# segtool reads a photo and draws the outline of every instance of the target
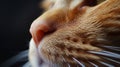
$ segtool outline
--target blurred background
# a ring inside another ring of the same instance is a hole
[[[41,8],[40,9],[39,4],[41,0],[0,0],[0,63],[4,62],[5,61],[13,56],[18,54],[18,53],[27,49],[28,49],[29,43],[29,39],[30,41],[31,36],[29,32],[29,30],[30,26],[33,21],[34,20],[43,12]]]

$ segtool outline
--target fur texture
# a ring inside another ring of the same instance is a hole
[[[38,48],[32,43],[30,46],[29,57],[33,67],[47,67],[43,65],[45,64],[48,67],[86,67],[102,66],[105,67],[118,67],[120,64],[120,56],[119,51],[120,51],[119,47],[120,43],[120,0],[107,0],[93,7],[89,7],[83,4],[87,3],[82,0],[52,0],[52,6],[48,8],[46,8],[47,11],[36,20],[33,23],[40,21],[39,18],[45,18],[46,21],[50,28],[55,29],[51,32],[47,31],[44,37],[43,37],[38,46]],[[36,64],[36,57],[38,62],[39,60],[38,64]],[[34,66],[37,65],[38,65],[39,66]]]
[[[22,66],[25,67],[31,67],[29,66],[36,67],[119,67],[120,63],[120,0],[97,0],[98,4],[96,6],[96,0],[49,0],[45,0],[42,5],[45,9],[46,11],[39,17],[35,20],[31,26],[30,31],[31,32],[33,37],[30,42],[30,46],[28,51],[23,52],[9,60],[3,64],[1,65],[4,67],[8,67],[12,66],[12,64],[22,61],[27,61],[25,58],[27,57],[27,53],[29,53],[29,62],[28,62]],[[40,35],[35,32],[41,31]],[[19,61],[15,61],[15,59],[19,59]],[[40,37],[40,40],[36,41],[38,37],[38,40]],[[38,44],[35,43],[37,42]]]

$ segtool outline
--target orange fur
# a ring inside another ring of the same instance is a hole
[[[90,61],[92,61],[97,64],[97,62],[103,60],[101,57],[95,54],[88,53],[87,51],[95,51],[100,52],[98,51],[103,51],[104,49],[99,47],[101,44],[114,45],[114,44],[119,45],[120,37],[120,0],[107,0],[97,5],[92,7],[86,6],[80,6],[82,5],[84,1],[80,0],[82,1],[77,2],[77,0],[54,0],[51,2],[54,2],[54,5],[48,9],[48,7],[46,12],[42,14],[39,18],[34,21],[32,26],[31,27],[32,33],[37,31],[33,31],[32,28],[34,27],[34,23],[41,21],[40,19],[45,20],[45,23],[48,25],[49,29],[45,32],[46,34],[39,43],[38,48],[32,49],[34,47],[30,47],[30,53],[29,57],[32,58],[33,56],[34,55],[32,51],[33,50],[37,49],[38,50],[38,54],[40,54],[40,56],[45,62],[50,63],[57,64],[61,67],[68,67],[66,66],[62,66],[65,64],[65,61],[68,63],[72,65],[76,65],[76,62],[73,61],[72,57],[76,58],[80,61],[87,66],[91,65],[87,62]],[[55,31],[50,32],[52,28]],[[30,61],[33,61],[33,59],[30,59]],[[65,60],[61,59],[64,57]],[[36,45],[34,44],[29,44],[32,45]],[[73,4],[71,3],[76,2]],[[39,29],[42,30],[42,29],[43,28]],[[76,4],[77,3],[79,4]]]

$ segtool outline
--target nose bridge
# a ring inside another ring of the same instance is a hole
[[[51,30],[54,23],[55,25],[57,18],[59,15],[58,15],[60,11],[58,10],[60,9],[51,9],[45,12],[33,22],[30,29],[30,33],[32,34],[32,37],[35,42],[35,43],[37,46],[42,38],[43,38],[44,34]]]
[[[65,20],[65,16],[66,16],[65,12],[67,11],[64,11],[68,9],[64,8],[65,7],[68,5],[64,5],[64,7],[62,7],[62,3],[60,6],[59,4],[59,8],[57,7],[54,7],[44,13],[33,22],[30,28],[30,32],[32,35],[32,37],[35,42],[36,46],[38,46],[41,40],[47,32],[53,31],[54,29],[53,30],[54,26],[57,26],[59,23],[60,22],[64,20]],[[64,0],[57,0],[61,2],[64,1],[66,0]],[[58,4],[56,4],[57,6],[58,6]]]

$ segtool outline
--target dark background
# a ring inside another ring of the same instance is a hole
[[[28,49],[29,41],[31,37],[30,32],[29,34],[29,29],[32,22],[34,20],[42,13],[42,9],[39,6],[39,4],[40,0],[4,0],[0,0],[0,63],[3,62],[8,59],[22,51]]]

